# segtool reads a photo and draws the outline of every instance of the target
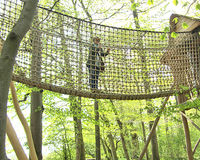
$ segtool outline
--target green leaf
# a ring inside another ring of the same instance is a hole
[[[163,34],[160,36],[161,40],[165,40],[166,36],[166,34]]]
[[[136,3],[132,3],[131,8],[134,12],[136,10],[137,4]]]
[[[185,22],[182,23],[182,28],[187,29],[189,27],[187,23]]]
[[[197,4],[196,6],[196,10],[200,10],[200,4]]]
[[[178,23],[178,17],[176,17],[171,21],[175,22],[175,24]]]
[[[178,0],[173,0],[173,3],[176,7],[178,4]]]
[[[172,38],[176,38],[177,37],[177,33],[173,32],[172,31],[171,36]]]
[[[187,7],[189,4],[189,2],[185,2],[182,7]]]
[[[42,89],[36,88],[38,87],[34,87],[33,86],[32,91],[38,92]]]
[[[147,4],[148,2],[148,5],[153,5],[154,1],[153,3],[153,0],[148,0]]]
[[[164,30],[164,32],[169,32],[169,27],[165,27]]]

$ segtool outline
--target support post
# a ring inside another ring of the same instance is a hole
[[[193,150],[193,155],[194,155],[198,146],[200,142],[200,139],[199,139],[195,146]]]
[[[187,118],[182,115],[181,115],[183,123],[185,133],[186,145],[188,157],[188,160],[193,160],[193,155],[191,143],[190,136],[189,128]],[[182,94],[178,95],[178,104],[181,104],[187,101],[187,99],[185,95],[186,94]],[[182,111],[183,114],[185,114],[185,111]]]
[[[8,119],[8,115],[7,117],[6,132],[12,146],[18,159],[21,160],[28,160],[28,159],[20,143],[16,133],[11,123],[9,117]]]
[[[197,125],[190,119],[182,112],[179,113],[186,118],[186,119],[192,123],[192,125],[200,131],[200,127]],[[197,148],[200,142],[200,139],[199,139],[195,146],[193,150],[193,155],[194,155]]]
[[[27,122],[19,106],[19,105],[16,92],[15,87],[13,82],[11,81],[10,85],[13,101],[13,105],[14,103],[15,110],[23,126],[27,137],[28,145],[30,149],[30,154],[31,160],[38,160],[35,149],[33,141],[31,132]]]

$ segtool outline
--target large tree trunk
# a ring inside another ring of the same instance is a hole
[[[7,108],[8,92],[14,65],[18,49],[22,39],[30,28],[35,12],[37,6],[38,0],[27,0],[24,4],[19,20],[17,22],[14,26],[12,30],[9,34],[4,44],[0,58],[0,94],[0,127],[0,159],[3,160],[7,160],[5,148],[5,140],[6,126],[7,112]]]

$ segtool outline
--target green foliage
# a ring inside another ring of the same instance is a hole
[[[200,4],[198,4],[200,3],[196,4],[196,10],[200,10]]]
[[[34,87],[33,86],[32,91],[38,92],[42,89],[36,88],[38,87]]]
[[[154,4],[154,0],[148,0],[147,4],[148,2],[148,5],[153,5]]]
[[[133,3],[131,4],[131,8],[134,12],[135,11],[138,5],[137,3]]]
[[[182,28],[187,29],[189,27],[187,23],[185,22],[182,23]]]
[[[175,22],[175,24],[178,23],[178,18],[176,17],[171,21]]]
[[[167,32],[171,31],[170,30],[169,27],[165,27],[164,30],[165,33],[164,33],[160,36],[161,40],[165,40],[167,37]]]
[[[171,35],[172,38],[177,38],[178,34],[176,32],[172,32]]]
[[[173,3],[176,7],[178,5],[179,1],[177,0],[173,0]]]

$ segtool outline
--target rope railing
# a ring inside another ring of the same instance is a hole
[[[42,7],[38,7],[32,26],[20,45],[13,74],[13,80],[19,82],[26,84],[32,87],[37,87],[65,94],[92,98],[115,99],[127,100],[134,99],[145,99],[161,97],[171,95],[178,92],[183,89],[192,89],[199,86],[199,50],[200,38],[198,33],[175,33],[172,38],[171,33],[151,31],[135,30],[102,25],[76,18]],[[15,0],[1,0],[0,5],[0,34],[4,40],[18,18],[22,7],[21,1]],[[100,43],[95,44],[96,38],[100,39]],[[173,85],[176,86],[171,89]]]

